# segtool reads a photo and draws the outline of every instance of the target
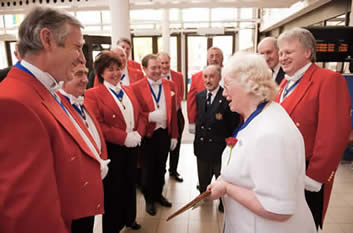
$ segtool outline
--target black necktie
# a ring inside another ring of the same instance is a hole
[[[210,110],[211,104],[211,100],[212,94],[213,93],[209,92],[206,100],[206,112],[209,108]]]

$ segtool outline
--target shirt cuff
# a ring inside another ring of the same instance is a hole
[[[307,176],[305,176],[305,190],[313,192],[319,192],[321,190],[322,184],[323,183],[320,183],[314,180]]]

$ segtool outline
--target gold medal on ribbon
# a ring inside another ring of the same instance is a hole
[[[215,116],[217,120],[222,120],[223,119],[223,115],[221,113],[217,113]]]

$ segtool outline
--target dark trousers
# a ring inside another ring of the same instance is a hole
[[[87,217],[75,220],[72,221],[71,229],[71,233],[93,233],[94,220],[94,216],[89,216],[91,217]]]
[[[322,230],[322,219],[324,200],[324,191],[323,193],[324,188],[324,184],[323,184],[320,191],[318,192],[314,192],[306,191],[305,189],[305,197],[308,205],[310,209],[314,219],[317,230],[319,229],[319,226]],[[306,167],[308,167],[309,161],[306,161]]]
[[[142,149],[142,189],[146,202],[155,202],[160,199],[163,189],[165,183],[164,178],[166,170],[166,162],[170,145],[170,138],[167,129],[157,129],[153,134],[151,138],[145,138],[143,142]]]
[[[178,142],[176,147],[174,150],[170,152],[169,163],[169,173],[176,173],[178,164],[180,151],[181,139],[184,128],[185,122],[183,114],[181,109],[180,108],[177,112],[178,125],[178,129],[179,135]]]
[[[108,156],[111,161],[109,165],[109,173],[103,181],[104,187],[105,213],[102,220],[103,226],[103,233],[118,233],[125,225],[128,226],[132,225],[135,221],[136,217],[136,174],[137,152],[137,148],[129,148],[107,142]]]
[[[211,160],[213,161],[204,160],[197,158],[197,166],[199,182],[199,189],[200,193],[206,191],[207,187],[210,183],[212,179],[212,178],[214,174],[217,179],[220,174],[221,166],[221,161]]]

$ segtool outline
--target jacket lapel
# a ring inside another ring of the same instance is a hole
[[[204,120],[207,116],[209,114],[207,114],[205,106],[206,106],[206,100],[207,90],[203,90],[200,94],[200,105],[199,110],[200,108],[201,118],[200,118],[203,122]]]
[[[99,152],[97,145],[87,127],[84,123],[81,117],[71,104],[67,99],[67,98],[62,95],[62,94],[58,92],[59,97],[60,96],[62,103],[65,107],[70,113],[73,118],[74,118],[76,122],[84,132],[94,146],[96,150],[97,151]],[[86,107],[85,110],[86,111],[87,111]],[[90,116],[92,119],[91,115]]]
[[[312,83],[312,76],[315,71],[318,67],[314,64],[312,64],[304,74],[303,78],[295,89],[289,96],[282,101],[282,105],[287,111],[290,116],[291,114],[297,105],[301,100],[309,89]],[[283,86],[281,90],[281,94],[282,92],[284,87],[287,82],[282,82]]]
[[[211,105],[207,115],[211,117],[215,115],[219,105],[222,101],[221,99],[222,95],[223,88],[221,87],[220,87]]]
[[[171,125],[172,113],[172,92],[168,83],[168,81],[163,78],[162,79],[162,86],[165,98],[166,106],[167,115],[168,121],[168,125]],[[173,91],[173,93],[175,99],[175,94]]]

